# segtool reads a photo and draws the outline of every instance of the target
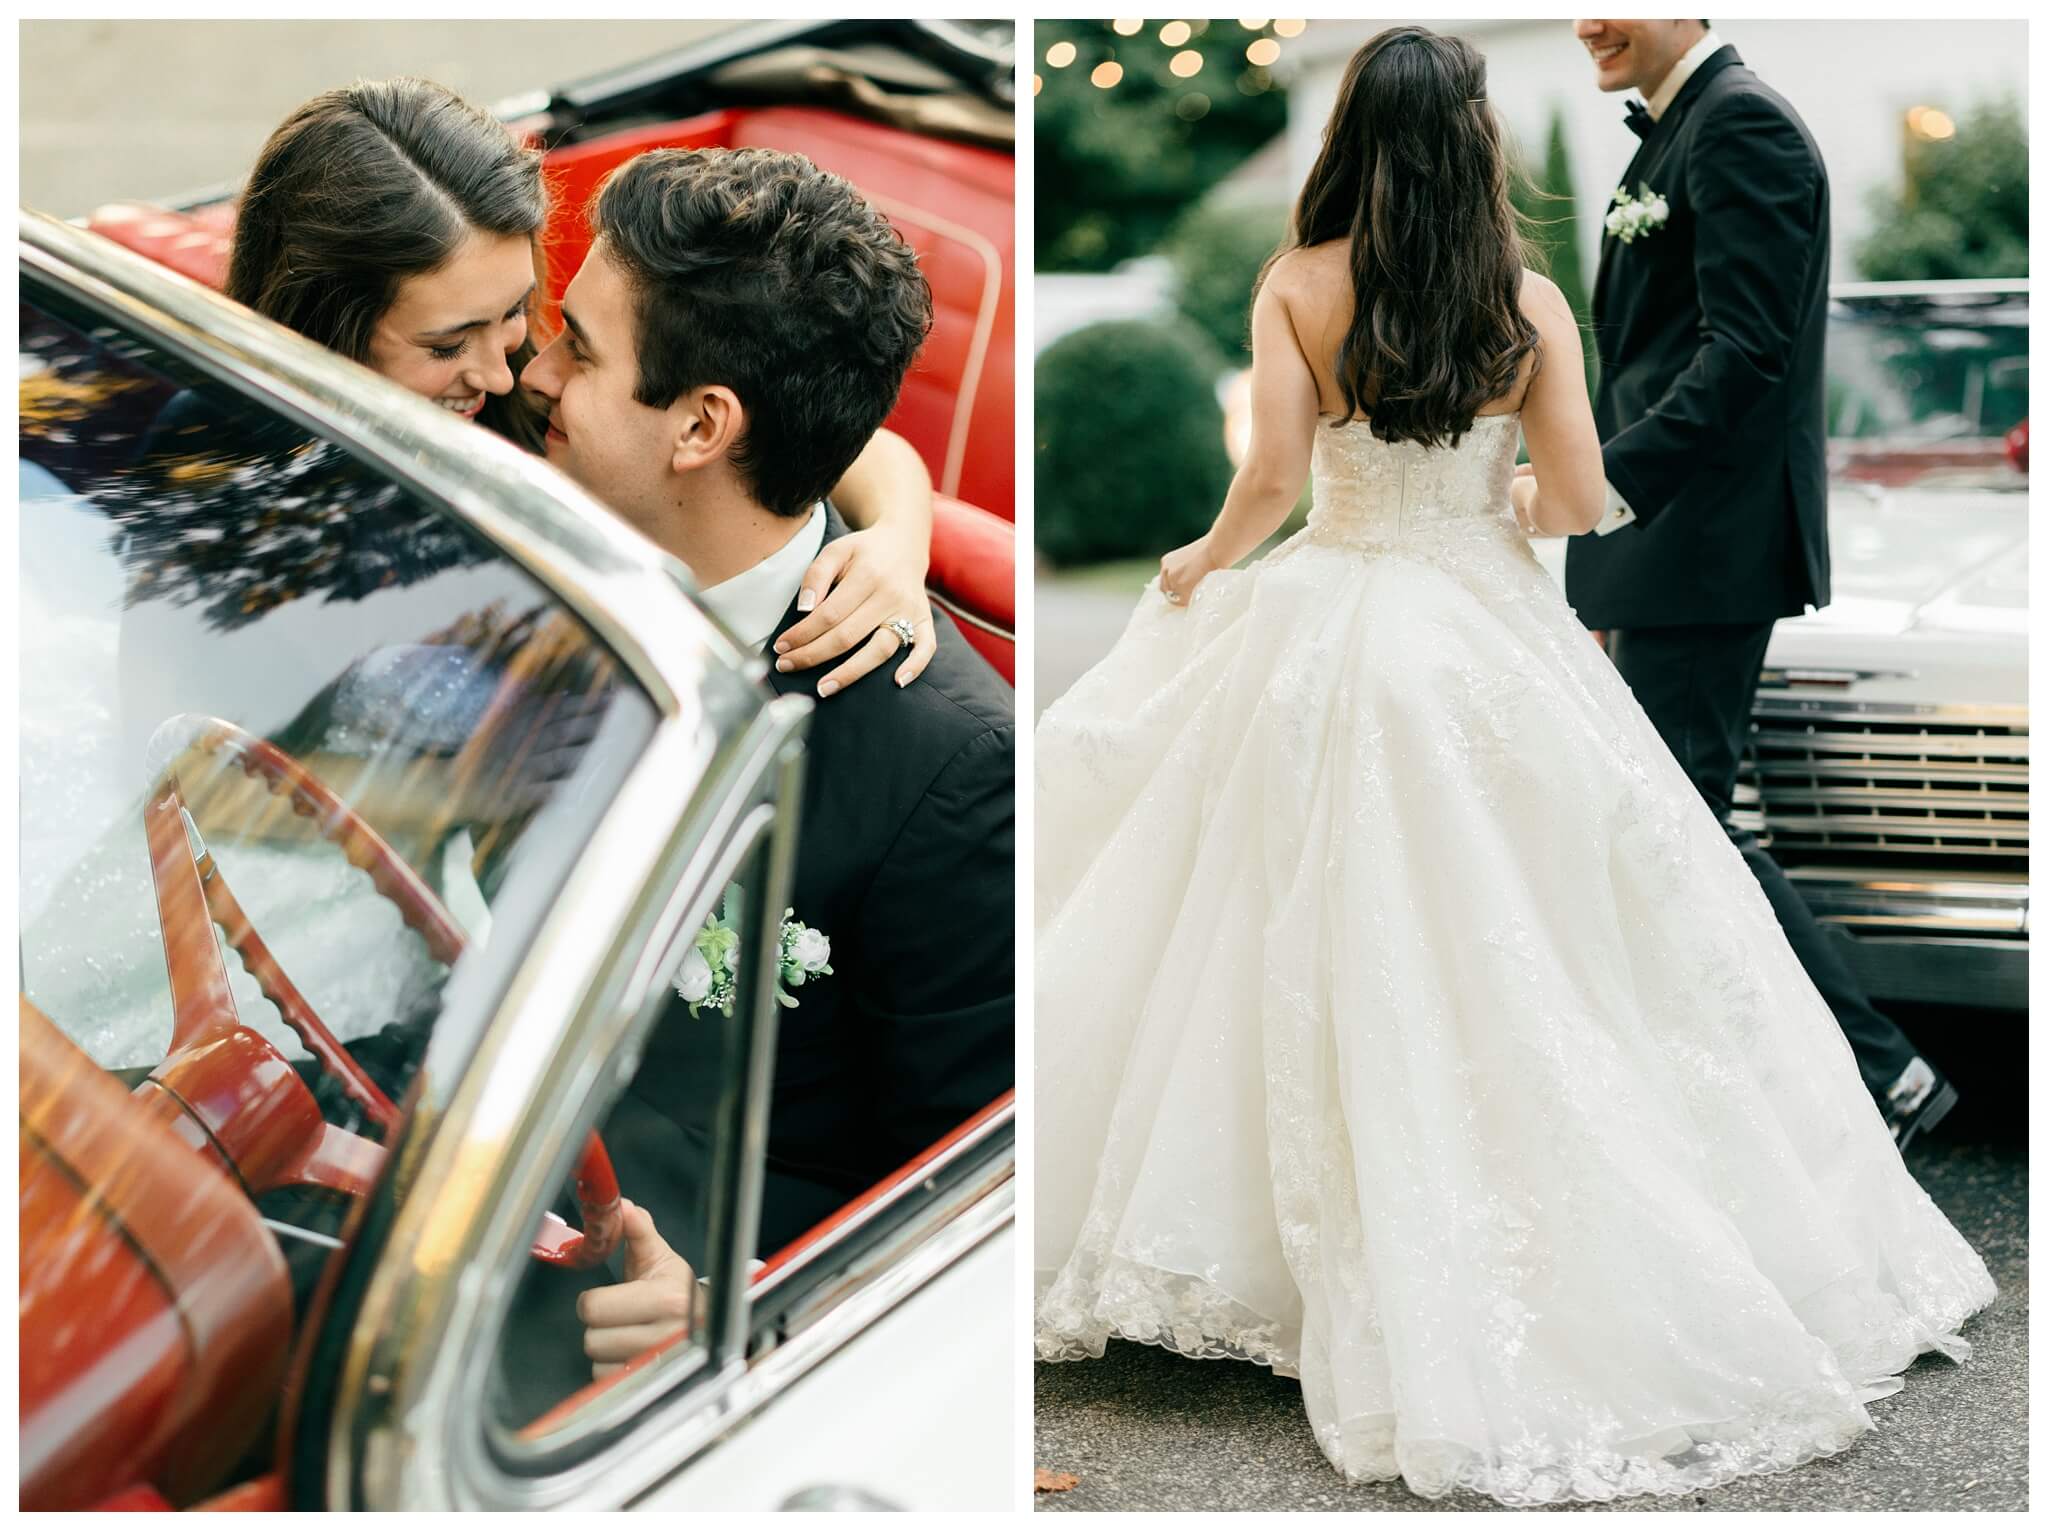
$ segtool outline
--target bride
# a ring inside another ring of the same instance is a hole
[[[1956,1329],[1995,1295],[1987,1269],[1906,1172],[1828,1008],[1807,980],[1753,877],[1526,539],[1588,531],[1605,499],[1574,317],[1553,283],[1523,268],[1480,56],[1461,41],[1408,26],[1380,33],[1352,60],[1284,250],[1267,269],[1253,304],[1253,443],[1209,534],[1167,555],[1110,655],[1046,711],[1038,728],[1036,1350],[1047,1361],[1099,1356],[1111,1335],[1298,1375],[1317,1442],[1347,1478],[1402,1479],[1420,1495],[1472,1489],[1514,1505],[1682,1492],[1844,1450],[1917,1354],[1968,1355]],[[1304,530],[1246,569],[1232,567],[1278,527],[1311,473],[1315,505]],[[1536,475],[1513,478],[1519,436]]]

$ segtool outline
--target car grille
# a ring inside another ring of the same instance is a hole
[[[1753,713],[1750,744],[1739,774],[1734,817],[1739,826],[1756,831],[1782,863],[1876,861],[1922,864],[1943,861],[1976,868],[2024,864],[2028,849],[2028,728],[2012,708],[1989,710],[1871,706],[1780,697],[1760,695]]]

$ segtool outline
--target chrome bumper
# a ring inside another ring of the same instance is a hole
[[[2024,1010],[2027,1006],[2030,887],[2024,873],[1997,873],[1967,876],[1875,872],[1865,868],[1796,867],[1786,873],[1819,920],[1840,938],[1853,971],[1873,998]]]

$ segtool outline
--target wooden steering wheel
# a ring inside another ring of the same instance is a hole
[[[322,1068],[387,1136],[401,1121],[400,1111],[333,1035],[263,942],[198,837],[172,761],[144,804],[144,822],[172,992],[173,1034],[167,1056],[134,1093],[194,1145],[215,1152],[253,1195],[291,1184],[366,1195],[382,1166],[385,1149],[368,1138],[326,1121],[308,1084],[272,1044],[240,1021],[213,929],[216,920],[257,984]],[[220,719],[189,715],[199,752],[225,757],[289,805],[370,879],[441,963],[454,964],[466,939],[430,887],[361,816],[290,754]],[[553,1212],[546,1213],[531,1253],[545,1263],[583,1269],[604,1260],[622,1237],[623,1216],[616,1178],[603,1143],[591,1132],[573,1176],[583,1229],[575,1230]]]

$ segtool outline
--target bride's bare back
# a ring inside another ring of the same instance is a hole
[[[1335,241],[1289,252],[1274,263],[1252,307],[1251,441],[1215,523],[1205,536],[1162,557],[1160,583],[1171,602],[1184,602],[1209,572],[1235,564],[1259,546],[1280,524],[1308,481],[1317,427],[1346,414],[1333,364],[1354,311],[1346,243]],[[1583,353],[1575,317],[1554,282],[1525,270],[1519,304],[1537,331],[1538,347],[1520,364],[1512,390],[1485,405],[1481,414],[1521,413],[1521,428],[1540,493],[1518,485],[1516,500],[1529,525],[1547,534],[1583,533],[1596,525],[1605,507],[1605,477],[1584,380]]]
[[[1335,359],[1355,312],[1348,242],[1335,241],[1290,252],[1276,265],[1271,279],[1282,280],[1282,268],[1287,268],[1285,299],[1307,364],[1316,381],[1320,415],[1341,419],[1346,413],[1335,370]],[[1481,407],[1480,414],[1508,413],[1521,406],[1523,392],[1537,368],[1537,353],[1532,353],[1521,361],[1512,389]],[[1532,292],[1539,287],[1557,291],[1546,278],[1524,270],[1523,309],[1535,323],[1538,316],[1529,309]]]

